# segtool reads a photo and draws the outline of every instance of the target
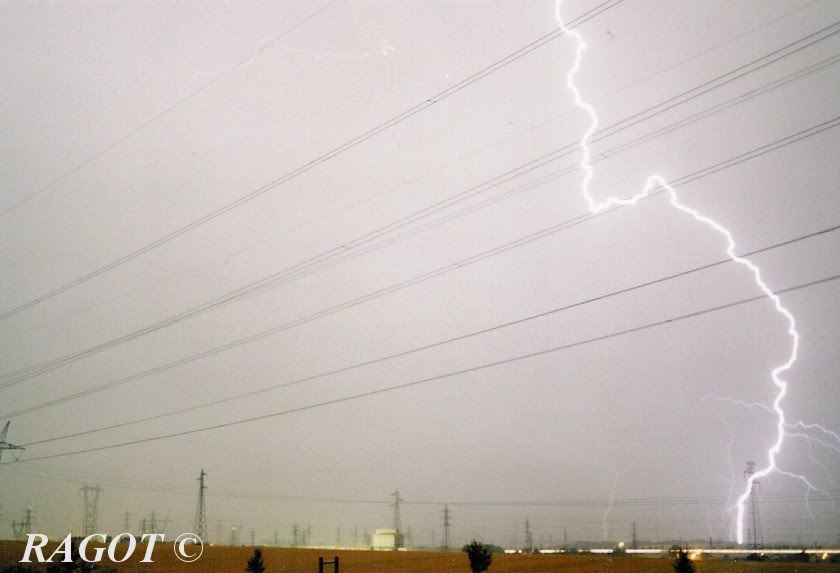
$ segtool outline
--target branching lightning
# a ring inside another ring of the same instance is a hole
[[[594,214],[609,208],[634,205],[646,197],[663,192],[668,194],[670,203],[674,208],[709,227],[725,238],[727,244],[726,253],[732,261],[746,268],[751,274],[757,287],[771,300],[777,312],[785,318],[788,325],[787,332],[791,340],[791,351],[786,361],[772,370],[771,377],[776,389],[775,398],[770,408],[776,418],[776,435],[773,443],[768,450],[766,465],[748,477],[743,492],[737,499],[735,505],[736,514],[735,531],[737,543],[742,544],[744,540],[745,507],[754,482],[774,472],[781,473],[777,465],[777,457],[783,445],[787,425],[785,412],[782,407],[782,402],[787,393],[787,383],[781,376],[791,368],[797,359],[800,337],[796,327],[795,318],[763,280],[760,269],[749,260],[736,255],[736,246],[732,233],[716,221],[681,203],[675,191],[662,176],[655,174],[648,176],[643,190],[627,198],[612,196],[598,203],[589,191],[593,173],[589,141],[598,126],[598,116],[594,108],[584,100],[573,79],[580,68],[586,45],[580,33],[566,27],[561,16],[561,0],[555,2],[555,16],[565,35],[574,39],[576,43],[574,63],[566,75],[566,87],[573,95],[576,106],[587,113],[591,121],[580,142],[582,157],[579,165],[583,172],[582,192],[587,202],[590,212]],[[809,492],[816,489],[804,477],[785,474],[803,480],[810,487]]]

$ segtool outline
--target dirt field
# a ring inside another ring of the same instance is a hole
[[[265,573],[310,573],[318,571],[318,557],[330,560],[335,556],[339,557],[341,573],[470,573],[467,557],[462,553],[342,551],[305,549],[264,548]],[[663,558],[553,555],[516,555],[494,554],[493,561],[488,573],[612,573],[671,573],[670,560]],[[138,563],[143,554],[141,545],[131,559],[125,563],[112,565],[121,573],[242,573],[254,548],[243,547],[209,546],[197,562],[183,563],[177,560],[170,545],[162,545],[156,548],[153,563]],[[740,561],[704,560],[696,562],[698,573],[773,572],[809,572],[840,573],[840,564],[816,563],[749,563]],[[16,563],[22,557],[24,542],[0,541],[0,568]],[[113,566],[106,562],[104,568]]]

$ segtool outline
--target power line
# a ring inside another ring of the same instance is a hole
[[[298,407],[177,432],[95,447],[25,459],[17,462],[35,461],[101,451],[200,433],[278,417],[397,391],[500,366],[600,342],[697,317],[761,300],[767,300],[763,294],[658,321],[542,350],[491,362],[451,372],[378,389]],[[838,280],[840,275],[834,275],[774,292],[780,295]],[[5,465],[12,462],[6,462],[0,465]]]
[[[558,28],[499,60],[388,120],[254,190],[173,231],[154,241],[49,292],[0,314],[0,320],[6,319],[84,283],[109,271],[139,256],[154,250],[224,214],[231,211],[357,146],[392,127],[399,124],[457,93],[563,35],[563,28]],[[566,25],[567,29],[573,29],[625,0],[608,0]]]
[[[520,247],[601,216],[625,208],[618,206],[596,213],[588,213],[575,217],[504,244],[361,296],[317,312],[247,336],[110,382],[6,414],[0,417],[12,417],[42,409],[118,386],[248,344],[313,321],[357,306],[484,260],[512,249]],[[673,189],[771,152],[840,125],[840,115],[830,120],[778,140],[669,182]],[[662,193],[665,189],[651,190],[648,199]]]
[[[466,508],[477,507],[521,507],[542,508],[569,507],[594,507],[601,508],[610,503],[610,498],[564,498],[566,499],[472,500],[450,500],[418,499],[401,502],[406,505],[417,506],[432,506],[449,505]],[[84,479],[94,479],[116,489],[128,489],[194,497],[195,493],[193,489],[173,484],[164,484],[121,479],[114,483],[108,483],[108,479],[98,475],[91,475],[78,472],[57,472],[73,474],[68,478],[50,476],[44,470],[24,469],[18,464],[13,464],[8,469],[69,483],[74,483]],[[352,504],[381,506],[389,501],[385,499],[330,496],[304,496],[296,494],[280,494],[273,492],[240,491],[225,489],[214,490],[214,496],[220,498],[262,501],[293,501],[319,503]],[[613,506],[620,507],[686,506],[708,504],[728,504],[732,501],[728,496],[716,495],[641,497],[618,498],[613,500]],[[801,501],[804,494],[800,491],[778,491],[764,494],[761,503],[774,503],[781,504]],[[833,503],[831,499],[822,496],[811,499],[811,503],[825,502]],[[823,490],[829,497],[840,496],[840,489]]]
[[[63,173],[42,187],[6,209],[0,211],[0,217],[11,212],[57,184],[69,176],[77,172],[106,154],[128,140],[136,134],[182,105],[189,100],[203,92],[241,67],[245,64],[250,62],[263,51],[285,36],[306,23],[318,15],[331,5],[337,2],[337,0],[331,0],[321,7],[275,37],[271,41],[260,47],[252,54],[241,60],[226,72],[210,80],[178,101],[163,110],[148,120],[140,124],[126,134],[82,161],[69,170]]]
[[[531,182],[495,197],[388,238],[398,230],[459,203],[578,151],[578,143],[564,146],[409,215],[335,247],[201,304],[124,335],[63,356],[0,375],[0,388],[8,387],[184,321],[219,307],[291,281],[406,238],[449,220],[577,170],[577,165],[559,170],[535,182]],[[834,35],[833,25],[718,76],[680,94],[632,115],[595,133],[592,141],[599,141],[720,87]],[[606,158],[658,137],[773,89],[837,63],[840,56],[834,56],[698,113],[622,144],[616,148],[598,153],[599,157]]]
[[[518,319],[443,340],[343,367],[252,391],[142,418],[118,423],[94,429],[28,443],[27,447],[119,428],[163,418],[262,394],[282,388],[315,380],[428,350],[542,318],[649,287],[732,262],[728,257],[717,261],[597,296],[593,297]],[[738,255],[742,258],[750,257],[840,230],[840,224],[831,227],[803,235],[778,243]]]

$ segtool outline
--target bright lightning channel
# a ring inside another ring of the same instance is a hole
[[[584,173],[582,191],[587,201],[590,212],[594,214],[613,207],[634,205],[654,193],[667,192],[670,203],[674,208],[690,216],[697,221],[710,227],[725,237],[727,244],[726,253],[731,260],[749,270],[757,286],[773,303],[778,313],[784,316],[788,323],[787,331],[791,339],[791,351],[787,360],[772,370],[771,376],[777,390],[771,409],[777,417],[775,441],[767,451],[767,465],[748,477],[744,491],[736,500],[736,539],[738,544],[744,543],[744,523],[746,503],[755,481],[779,471],[776,460],[785,438],[786,417],[781,404],[787,392],[787,383],[781,376],[796,362],[800,338],[793,314],[782,305],[779,297],[771,291],[762,278],[760,268],[747,259],[736,255],[736,246],[732,233],[716,221],[681,203],[674,188],[669,185],[661,175],[653,174],[648,176],[643,190],[627,198],[611,196],[600,202],[596,202],[589,189],[593,174],[589,141],[598,126],[598,116],[594,108],[584,101],[573,79],[581,67],[583,54],[587,47],[580,32],[567,28],[561,16],[561,0],[557,0],[555,7],[555,16],[564,34],[574,39],[576,43],[575,61],[566,76],[566,87],[572,92],[576,106],[586,112],[592,121],[580,141],[582,156],[580,166]]]
[[[609,503],[603,515],[602,523],[603,533],[603,540],[606,541],[608,540],[608,517],[613,509],[614,505],[614,500],[615,492],[618,481],[618,473],[616,472],[614,476],[613,484],[611,489]]]

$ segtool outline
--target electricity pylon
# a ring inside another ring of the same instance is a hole
[[[525,544],[524,550],[527,554],[533,551],[533,536],[530,528],[530,524],[529,519],[526,519],[525,524],[525,540],[524,538]]]
[[[89,486],[85,484],[80,490],[83,494],[84,506],[84,511],[83,532],[84,536],[88,536],[97,533],[98,507],[99,496],[103,490],[99,485],[95,486]]]
[[[750,505],[750,522],[748,525],[748,544],[754,551],[763,548],[763,535],[761,527],[757,496],[760,491],[760,484],[758,480],[753,480],[751,486],[749,495]],[[748,461],[746,470],[744,472],[745,479],[749,479],[755,472],[755,461]]]
[[[32,529],[32,508],[28,507],[25,512],[23,522],[12,521],[13,537],[18,540],[26,539],[28,534],[30,534]]]
[[[442,551],[450,551],[450,512],[446,504],[443,511],[443,527],[444,529],[443,542],[441,547]]]
[[[10,421],[7,421],[2,430],[0,430],[0,461],[2,458],[3,451],[11,451],[17,453],[12,453],[13,458],[17,461],[22,453],[25,449],[24,447],[13,444],[6,441],[6,436],[10,425]]]
[[[205,507],[205,494],[204,494],[206,487],[204,479],[207,474],[202,468],[199,479],[199,492],[194,523],[194,532],[205,544],[208,540],[207,521]]]
[[[403,500],[399,495],[399,490],[397,490],[391,494],[394,498],[394,503],[390,506],[394,508],[393,523],[393,528],[395,532],[394,550],[398,550],[402,546],[401,531],[400,504]]]

